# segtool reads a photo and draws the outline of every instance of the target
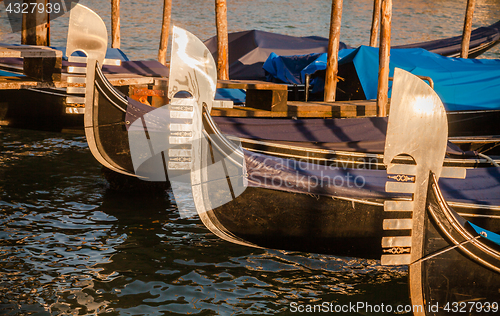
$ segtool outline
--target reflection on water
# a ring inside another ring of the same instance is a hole
[[[217,238],[208,232],[197,218],[181,218],[172,199],[172,192],[151,196],[125,194],[109,191],[96,163],[90,154],[83,137],[0,128],[0,223],[3,228],[0,234],[0,312],[9,315],[27,314],[46,315],[72,314],[79,315],[102,313],[114,315],[182,315],[190,313],[198,315],[235,314],[272,314],[289,311],[290,302],[309,304],[328,302],[339,304],[360,301],[389,304],[407,304],[405,270],[380,266],[376,260],[363,260],[294,252],[252,249],[230,244]]]
[[[97,162],[92,158],[83,137],[0,128],[0,310],[0,314],[15,315],[81,315],[102,313],[113,315],[148,315],[287,314],[291,303],[306,304],[366,302],[372,304],[407,304],[406,271],[382,266],[376,261],[291,252],[252,249],[229,244],[211,235],[197,218],[180,218],[170,192],[151,196],[110,193]],[[256,29],[300,36],[317,35],[326,37],[328,33],[331,0],[306,1],[294,0],[283,1],[229,1],[229,31]],[[393,44],[402,44],[456,35],[461,32],[466,0],[419,0],[403,1],[394,1]],[[142,0],[138,1],[122,1],[122,47],[133,59],[156,58],[160,28],[162,1]],[[173,23],[189,30],[204,39],[215,35],[213,1],[194,0],[190,1],[173,1]],[[342,40],[353,46],[368,43],[372,0],[344,1]],[[500,16],[500,0],[477,0],[474,27],[491,24]],[[65,46],[67,16],[52,22],[52,44]],[[109,26],[109,1],[81,0],[99,13]],[[9,35],[4,32],[2,41],[18,42],[19,34]],[[1,24],[4,30],[6,21],[4,7],[0,5]],[[500,57],[499,48],[485,56],[496,58]]]

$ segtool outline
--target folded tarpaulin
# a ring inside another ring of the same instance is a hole
[[[259,80],[265,80],[266,76],[262,66],[271,53],[273,52],[279,55],[298,55],[314,53],[326,53],[328,45],[328,38],[316,36],[300,37],[284,35],[257,30],[236,32],[228,34],[228,48],[229,78],[235,80],[242,80],[246,79]],[[215,36],[205,41],[204,43],[212,54],[215,60],[217,60],[217,37]],[[351,48],[340,42],[340,49],[347,48]]]
[[[420,48],[413,49],[390,49],[390,76],[393,76],[394,68],[401,68],[417,75],[430,77],[434,82],[434,88],[448,111],[479,110],[487,110],[500,109],[500,60],[451,58],[432,53]],[[362,46],[353,50],[344,50],[339,52],[339,68],[349,63],[353,63],[364,93],[367,99],[375,99],[377,95],[377,89],[379,61],[379,53],[377,48]],[[303,80],[305,74],[314,74],[326,70],[326,54],[318,55],[311,64],[300,70],[300,76]],[[280,70],[274,76],[284,81],[290,76],[289,71],[294,68],[287,67],[287,58],[272,56],[274,65],[280,63],[282,65],[266,68],[266,71]],[[310,59],[310,56],[304,56],[305,59]],[[293,59],[299,59],[296,55]]]

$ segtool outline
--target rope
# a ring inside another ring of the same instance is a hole
[[[427,256],[419,259],[409,265],[411,265],[416,264],[427,260],[442,254],[447,252],[456,248],[472,241],[477,239],[482,236],[480,235],[477,236],[472,238],[453,246],[449,246],[449,247],[437,252]]]

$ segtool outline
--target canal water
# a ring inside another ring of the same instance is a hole
[[[246,315],[286,315],[321,304],[323,311],[345,309],[343,315],[381,315],[404,314],[404,309],[410,302],[407,295],[406,268],[380,266],[379,261],[287,251],[253,249],[230,244],[217,238],[206,229],[198,218],[180,218],[171,191],[154,194],[127,194],[111,191],[102,175],[100,166],[91,155],[83,136],[0,128],[0,315]],[[331,1],[268,0],[240,1],[228,0],[229,31],[256,29],[298,36],[317,35],[327,37],[328,32]],[[466,0],[406,1],[394,1],[392,44],[402,44],[459,35],[462,28]],[[121,6],[122,48],[132,59],[154,59],[157,53],[161,16],[161,0],[124,1]],[[213,0],[173,1],[173,23],[191,31],[205,40],[215,34]],[[342,40],[353,47],[368,43],[372,0],[345,1],[342,28]],[[488,25],[500,18],[500,0],[478,0],[473,26]],[[52,45],[64,46],[67,15],[52,22]],[[109,26],[109,1],[81,0],[84,4],[98,12]],[[3,31],[1,41],[16,40],[18,35]],[[500,50],[496,48],[484,56],[490,58],[500,58]],[[5,30],[5,13],[2,6],[1,19]],[[404,307],[399,314],[395,311],[398,306]],[[366,306],[356,311],[353,306]],[[394,312],[387,312],[390,305]]]

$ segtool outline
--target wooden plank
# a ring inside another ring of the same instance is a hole
[[[32,58],[43,57],[47,58],[50,57],[56,58],[58,57],[62,57],[62,52],[58,50],[53,49],[49,47],[39,46],[0,46],[0,57],[11,57],[15,58],[34,57]]]
[[[61,79],[62,57],[62,53],[63,52],[46,47],[36,46],[2,46],[0,49],[0,57],[10,57],[23,58],[23,73],[26,75],[38,80],[47,81],[57,81]]]
[[[213,116],[246,117],[265,117],[269,118],[276,117],[318,118],[331,118],[350,117],[365,116],[365,114],[360,115],[360,113],[368,113],[367,115],[372,116],[376,116],[376,102],[371,100],[372,101],[344,101],[331,103],[323,102],[313,102],[289,101],[287,111],[268,111],[252,107],[242,107],[236,106],[232,109],[212,109],[211,114]]]
[[[47,81],[61,81],[62,57],[53,58],[35,57],[25,57],[23,60],[23,73],[27,76],[31,77],[38,80]]]
[[[69,83],[67,81],[68,76],[65,74],[63,74],[61,80],[50,82],[51,81],[45,82],[29,79],[31,78],[26,77],[4,77],[0,78],[0,90],[13,90],[29,88],[64,88],[68,87]],[[147,84],[153,84],[156,78],[154,77],[133,77],[129,78],[118,75],[111,75],[107,78],[113,86],[123,86]]]
[[[216,116],[239,117],[270,117],[268,118],[277,117],[287,117],[288,112],[278,112],[266,111],[258,109],[246,107],[242,107],[234,106],[232,109],[212,108],[211,113],[212,116]]]
[[[278,112],[283,111],[287,111],[287,107],[288,91],[278,90],[269,90],[247,89],[246,94],[246,106],[260,109],[265,110]]]
[[[281,90],[288,91],[288,85],[254,80],[217,80],[217,88],[238,89],[244,89],[265,90]]]

